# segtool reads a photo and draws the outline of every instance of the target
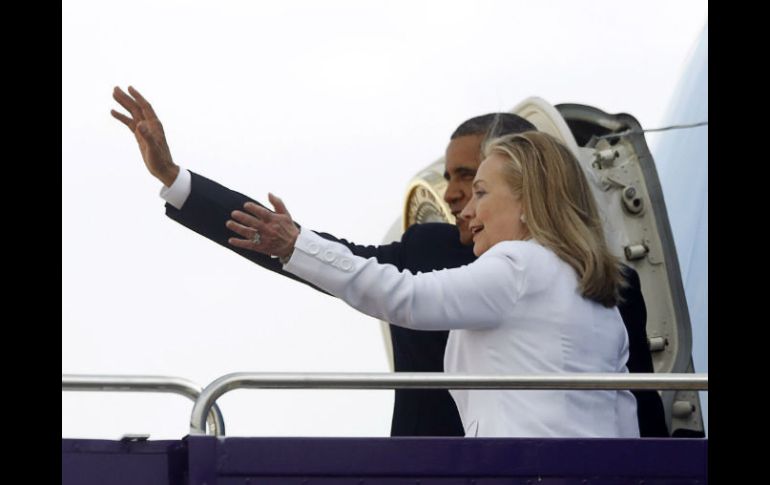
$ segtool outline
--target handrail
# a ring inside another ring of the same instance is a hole
[[[127,375],[84,375],[62,374],[62,391],[123,392],[147,392],[172,393],[185,396],[195,402],[200,398],[202,388],[193,382],[183,378],[167,376]],[[204,416],[208,416],[208,422],[210,434],[223,436],[225,432],[224,421],[220,410],[217,405],[213,404],[209,408]],[[206,419],[202,425],[205,429]]]
[[[218,398],[229,391],[240,388],[263,389],[448,389],[592,389],[615,390],[647,389],[708,390],[708,375],[684,373],[659,374],[649,373],[626,374],[612,373],[572,373],[521,375],[486,375],[426,373],[231,373],[217,379],[204,388],[194,405],[190,423],[190,435],[205,435],[205,417]]]

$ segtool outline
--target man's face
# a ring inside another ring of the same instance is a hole
[[[472,184],[481,160],[481,144],[485,135],[463,135],[451,140],[446,150],[445,158],[446,162],[444,177],[448,182],[448,186],[444,195],[444,199],[450,207],[452,213],[456,218],[456,223],[459,230],[461,243],[467,245],[472,244],[472,235],[468,227],[468,221],[458,216],[465,207],[472,197]]]

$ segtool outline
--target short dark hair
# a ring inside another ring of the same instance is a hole
[[[487,139],[495,138],[503,135],[520,133],[528,131],[537,131],[537,129],[532,123],[518,115],[511,113],[490,113],[465,120],[452,134],[449,140],[453,140],[459,137],[471,135],[485,135]]]

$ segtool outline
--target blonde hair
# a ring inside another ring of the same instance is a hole
[[[598,210],[586,178],[575,156],[560,142],[552,136],[541,132],[527,132],[520,134],[506,135],[486,142],[483,149],[484,157],[497,153],[510,160],[503,168],[504,177],[514,193],[520,195],[528,229],[533,238],[553,251],[576,271],[582,296],[608,307],[616,306],[620,300],[620,290],[624,282],[618,259],[610,252],[606,243]]]

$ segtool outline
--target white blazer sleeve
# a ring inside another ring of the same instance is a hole
[[[538,291],[526,277],[531,243],[507,242],[496,245],[473,263],[463,267],[414,275],[407,271],[399,272],[395,265],[379,264],[375,258],[367,259],[353,255],[347,247],[322,238],[311,231],[302,228],[291,258],[283,268],[340,298],[363,313],[403,327],[426,330],[467,329],[493,328],[501,324],[512,307],[525,291]]]

